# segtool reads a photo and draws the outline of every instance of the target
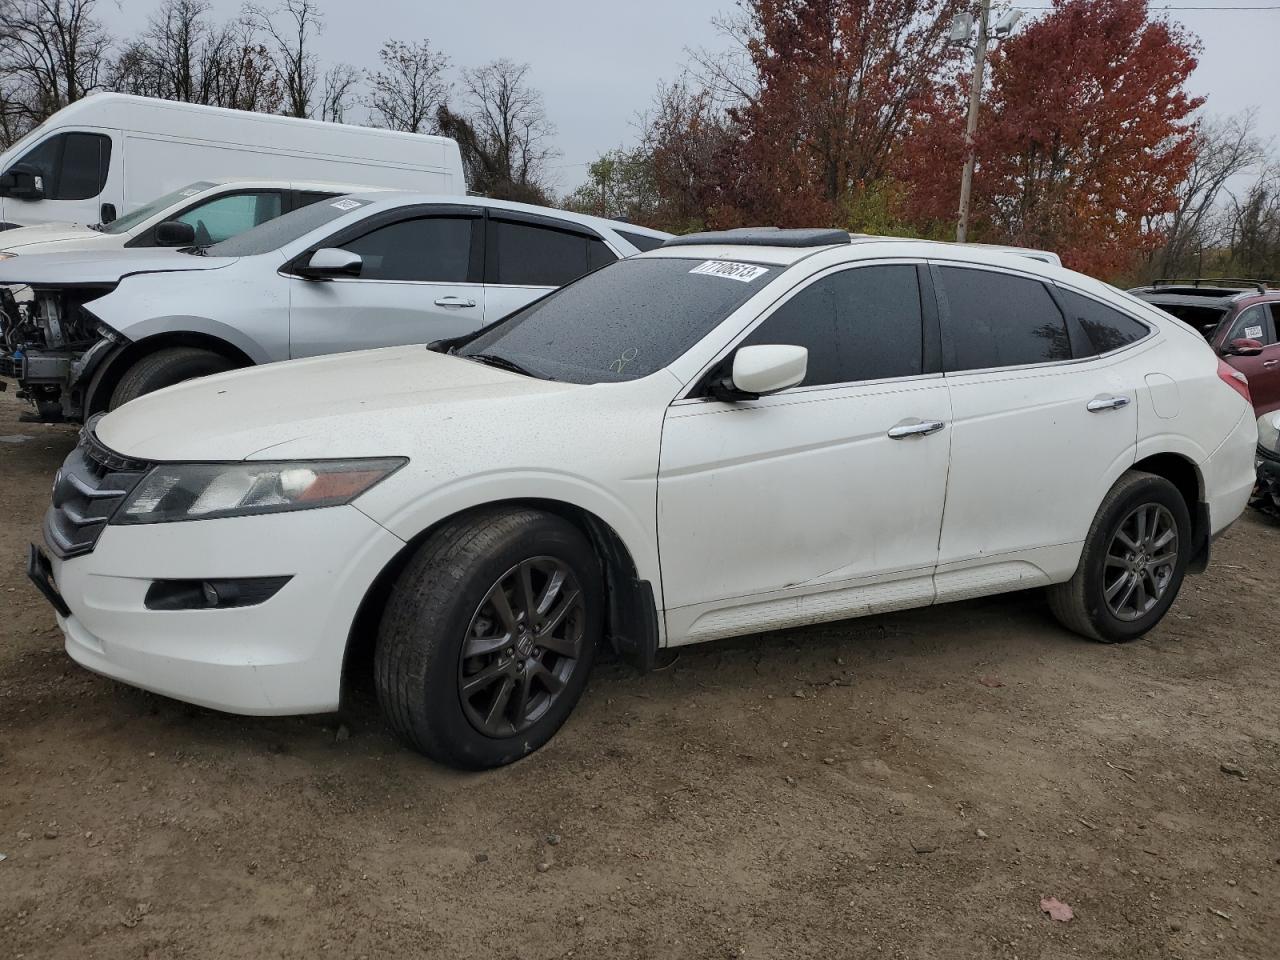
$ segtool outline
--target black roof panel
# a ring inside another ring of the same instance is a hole
[[[672,237],[663,243],[663,247],[715,244],[755,246],[766,246],[800,248],[826,246],[851,243],[851,236],[847,231],[831,229],[782,229],[775,227],[750,227],[729,230],[698,233]]]

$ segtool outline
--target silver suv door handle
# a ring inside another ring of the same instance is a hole
[[[1092,399],[1087,405],[1088,412],[1100,412],[1122,408],[1128,405],[1131,401],[1129,397],[1125,396],[1102,396]]]
[[[935,421],[917,421],[913,422],[903,421],[888,430],[888,438],[901,439],[932,434],[942,430],[945,426],[945,422],[933,420]]]
[[[465,299],[455,296],[448,296],[435,299],[433,304],[443,307],[470,308],[476,306],[476,302],[471,299]]]

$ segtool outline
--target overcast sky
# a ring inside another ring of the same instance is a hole
[[[342,60],[360,67],[373,66],[380,43],[390,36],[409,41],[425,37],[450,56],[455,67],[475,66],[500,57],[531,63],[530,79],[544,94],[548,113],[558,130],[560,187],[568,189],[583,181],[587,162],[609,148],[634,141],[634,117],[648,106],[659,80],[677,77],[686,59],[686,47],[723,48],[725,43],[711,23],[714,15],[733,11],[733,0],[566,0],[450,2],[435,0],[321,0],[327,27],[315,46],[324,63]],[[1204,51],[1191,83],[1192,92],[1208,96],[1206,113],[1223,116],[1256,107],[1259,132],[1280,142],[1280,101],[1276,51],[1280,36],[1280,11],[1231,11],[1222,8],[1245,5],[1280,5],[1280,0],[1167,0],[1174,5],[1212,8],[1168,12],[1203,40]],[[140,28],[156,5],[152,0],[104,0],[100,10],[117,36]],[[235,15],[242,0],[212,0],[215,13],[224,18]],[[1048,0],[1021,5],[1031,15]],[[353,121],[364,116],[363,108],[353,111]]]

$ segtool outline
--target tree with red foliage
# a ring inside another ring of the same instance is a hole
[[[748,0],[737,34],[748,55],[754,75],[751,94],[728,112],[742,139],[730,159],[724,200],[717,217],[722,223],[765,222],[786,226],[837,223],[865,186],[881,178],[909,120],[911,103],[927,93],[947,57],[945,36],[955,12],[966,5],[965,0]]]
[[[1196,124],[1190,117],[1203,101],[1188,94],[1183,85],[1195,66],[1198,43],[1179,26],[1150,18],[1146,0],[1055,0],[1054,10],[1002,44],[995,53],[976,146],[978,164],[974,185],[974,234],[977,239],[1054,249],[1075,269],[1106,276],[1118,274],[1161,241],[1149,224],[1152,218],[1172,211],[1178,189],[1196,155]],[[946,96],[925,104],[898,171],[912,185],[912,212],[917,219],[953,219],[958,199],[958,176],[965,152],[959,80]]]

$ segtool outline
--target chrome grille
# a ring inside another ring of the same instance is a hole
[[[150,468],[150,463],[121,456],[103,445],[96,437],[94,428],[100,415],[88,421],[82,431],[79,445],[69,454],[55,479],[51,504],[44,519],[44,538],[50,550],[63,560],[91,552],[111,516]]]

